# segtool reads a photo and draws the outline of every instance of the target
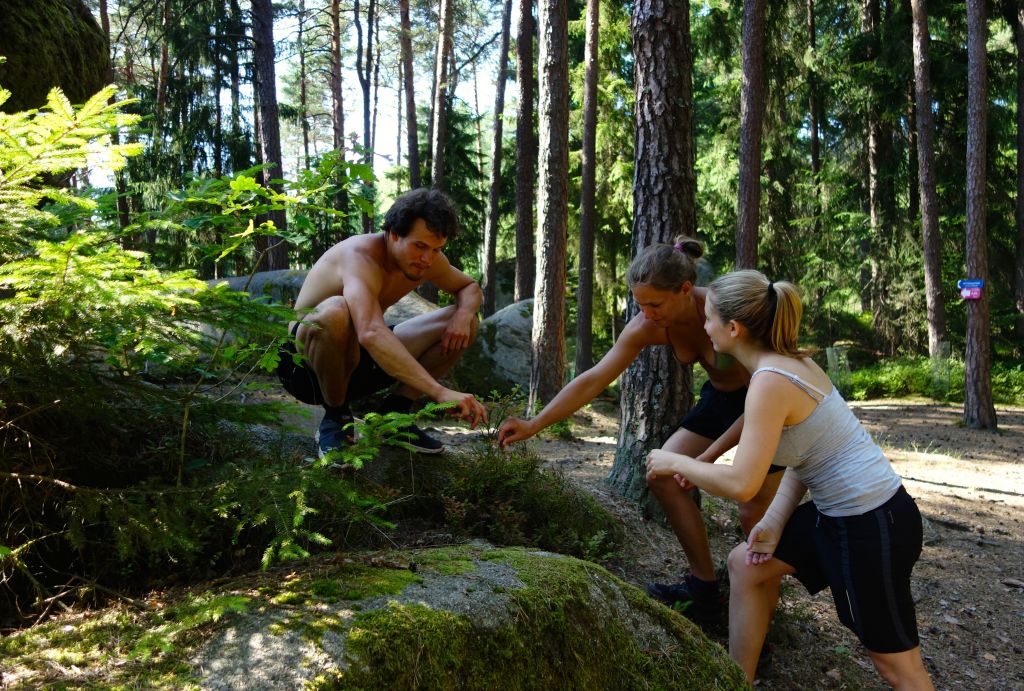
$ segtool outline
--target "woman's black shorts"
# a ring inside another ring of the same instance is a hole
[[[844,625],[853,631],[868,650],[879,653],[892,653],[910,650],[919,644],[914,604],[910,586],[910,575],[922,549],[922,522],[916,503],[902,486],[891,498],[877,509],[856,516],[830,517],[819,512],[812,500],[798,507],[786,526],[774,556],[796,569],[796,578],[813,594],[830,587],[838,616]]]
[[[680,427],[706,438],[714,440],[726,432],[739,417],[743,415],[747,386],[727,393],[719,391],[708,380],[702,387],[699,400],[680,423]],[[783,471],[785,467],[772,465],[767,472],[772,473]]]

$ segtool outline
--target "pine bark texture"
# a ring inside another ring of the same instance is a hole
[[[533,296],[535,284],[533,193],[535,183],[534,172],[534,80],[533,39],[534,33],[533,0],[519,0],[519,21],[517,29],[517,78],[519,89],[516,132],[516,153],[515,244],[516,254],[514,300],[518,302]]]
[[[678,231],[694,232],[696,227],[696,180],[694,171],[692,61],[689,22],[689,3],[672,0],[638,0],[634,6],[631,30],[636,65],[635,72],[635,127],[634,219],[632,233],[632,255],[652,243],[670,241]],[[621,377],[621,421],[617,452],[609,480],[623,495],[646,501],[644,462],[647,452],[660,446],[677,427],[683,413],[692,406],[691,369],[680,365],[669,346],[646,348]],[[627,320],[638,312],[635,302],[628,300]]]
[[[539,153],[537,260],[537,278],[533,316],[530,406],[535,409],[549,402],[563,387],[565,368],[565,336],[566,236],[568,209],[568,95],[570,91],[568,77],[568,28],[567,5],[563,0],[540,0],[538,7],[539,45],[539,74],[538,107],[540,140]]]
[[[331,0],[330,20],[331,24],[331,58],[330,85],[332,101],[332,111],[333,141],[334,149],[340,153],[344,151],[344,119],[341,65],[341,46],[342,42],[341,29],[340,0]]]
[[[806,7],[806,26],[808,38],[808,43],[815,65],[809,68],[807,72],[808,103],[809,111],[809,130],[812,180],[815,202],[815,211],[814,232],[815,236],[820,232],[821,224],[822,207],[820,173],[821,169],[819,128],[821,107],[818,92],[816,73],[817,56],[816,51],[816,34],[815,5],[814,0],[807,0]]]
[[[765,0],[746,0],[743,4],[742,37],[742,70],[737,221],[736,246],[736,269],[756,268],[758,261],[758,243],[760,216],[760,179],[762,159],[761,143],[766,101],[764,63]]]
[[[911,0],[913,28],[913,46],[915,81],[915,106],[917,129],[918,181],[920,205],[929,349],[929,354],[934,357],[938,354],[939,343],[946,339],[946,313],[941,278],[941,241],[936,183],[934,143],[934,122],[931,105],[932,97],[930,70],[928,18],[925,0]]]
[[[439,20],[440,24],[439,28],[437,58],[435,69],[435,84],[433,108],[433,145],[431,165],[432,177],[432,186],[437,189],[444,189],[443,178],[444,148],[446,121],[446,112],[448,88],[448,57],[451,50],[454,14],[454,0],[441,0]]]
[[[401,55],[404,89],[407,141],[407,157],[411,190],[422,186],[420,166],[413,65],[409,0],[400,0],[400,39]]]
[[[1015,330],[1019,345],[1024,341],[1024,7],[1020,7],[1014,12],[1015,16],[1010,23],[1014,30],[1017,53],[1016,67],[1017,75],[1016,143],[1017,147],[1016,162],[1017,170],[1016,209],[1016,252],[1014,297],[1017,312]]]
[[[278,109],[276,94],[275,52],[273,37],[273,9],[271,0],[252,0],[253,37],[254,41],[254,65],[259,113],[259,128],[264,164],[271,164],[263,173],[265,181],[283,178],[283,172]],[[266,253],[257,270],[277,270],[289,268],[286,244],[280,236],[259,236],[256,249]],[[286,230],[285,210],[271,210],[267,216],[281,232]],[[269,183],[266,185],[279,193],[283,190],[281,183]]]
[[[354,22],[357,30],[356,73],[362,92],[363,147],[362,164],[373,167],[373,140],[371,120],[372,78],[374,67],[373,51],[376,8],[376,0],[367,0],[365,50],[359,0],[355,0],[353,7]],[[360,215],[362,230],[365,233],[373,232],[373,220],[367,212],[361,210]],[[372,198],[374,191],[372,182],[366,183],[364,193]]]
[[[488,206],[484,237],[483,289],[484,295],[483,310],[484,316],[489,316],[495,312],[496,304],[496,250],[501,192],[501,177],[503,118],[510,34],[512,0],[505,0],[503,9],[498,71],[494,102]]]
[[[966,335],[964,423],[971,428],[995,429],[997,424],[991,389],[991,370],[989,308],[987,241],[985,205],[987,118],[986,16],[984,0],[967,0],[968,55],[967,178],[966,262],[968,277],[987,281],[979,299],[967,301],[967,330]]]
[[[580,231],[579,243],[575,372],[576,377],[593,366],[592,346],[593,342],[593,294],[596,210],[595,196],[596,190],[595,169],[598,65],[599,25],[600,0],[588,0],[586,12],[585,62],[581,172]]]

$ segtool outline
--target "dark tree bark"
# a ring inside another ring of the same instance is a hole
[[[696,230],[696,181],[694,167],[692,76],[692,53],[689,24],[689,2],[673,0],[638,0],[634,5],[631,30],[635,60],[635,136],[634,221],[632,233],[632,255],[652,243],[669,241],[678,232]],[[692,406],[691,369],[680,365],[669,347],[646,348],[621,377],[621,422],[616,458],[608,480],[626,496],[643,499],[647,496],[643,465],[647,452],[659,446],[676,429],[683,413]],[[639,311],[631,298],[628,303],[627,320]]]
[[[402,74],[404,86],[407,140],[409,177],[411,189],[416,189],[422,186],[419,156],[419,152],[412,52],[411,39],[411,28],[409,12],[409,0],[400,0],[400,11],[401,31],[400,42],[401,50]]]
[[[929,345],[929,352],[934,358],[938,353],[938,344],[946,338],[946,315],[941,279],[941,243],[936,182],[934,143],[934,123],[931,105],[932,99],[930,70],[928,18],[924,0],[911,0],[913,24],[913,41],[917,135],[918,182],[921,216],[923,253]]]
[[[561,0],[540,0],[538,4],[539,46],[539,77],[538,106],[540,141],[539,154],[537,272],[533,318],[530,394],[530,409],[537,409],[551,400],[562,389],[565,367],[565,338],[566,236],[568,209],[568,30],[567,3]]]
[[[515,246],[516,252],[514,300],[519,301],[533,297],[535,285],[534,232],[533,220],[534,160],[533,115],[534,108],[533,39],[534,31],[533,0],[519,0],[520,19],[517,29],[517,77],[519,88],[516,133],[516,224]]]
[[[330,20],[331,24],[331,59],[330,86],[332,101],[333,146],[340,155],[344,156],[344,115],[342,81],[341,52],[342,38],[340,0],[331,0]]]
[[[371,118],[372,90],[374,34],[376,7],[376,0],[368,0],[366,14],[367,25],[366,29],[365,48],[359,0],[355,0],[353,7],[354,18],[357,34],[356,72],[363,96],[363,164],[372,167],[373,146]],[[360,215],[363,232],[368,233],[373,231],[372,217],[365,211],[361,211]],[[371,181],[363,192],[372,198],[373,193],[373,184]]]
[[[736,269],[756,268],[758,260],[758,243],[760,216],[760,179],[762,159],[761,142],[766,100],[764,69],[765,0],[746,0],[743,4],[742,53],[742,69],[738,196],[736,246]]]
[[[966,268],[969,278],[988,280],[988,271],[985,205],[987,120],[986,12],[984,0],[967,0],[968,56],[967,170]],[[967,301],[967,330],[966,334],[964,423],[971,428],[995,429],[997,424],[991,389],[991,370],[989,308],[990,287],[986,285],[981,292],[981,299]]]
[[[1017,313],[1015,323],[1015,332],[1018,344],[1024,342],[1024,6],[1010,11],[1007,19],[1013,28],[1017,53],[1016,67],[1017,71],[1017,86],[1016,137],[1017,153],[1016,157],[1017,173],[1016,206],[1016,254],[1014,295]]]
[[[512,0],[505,0],[502,18],[502,35],[499,50],[499,64],[495,95],[493,134],[491,150],[491,168],[489,185],[488,212],[484,236],[483,289],[484,293],[483,314],[489,316],[495,312],[496,304],[495,270],[501,184],[502,143],[504,100],[510,38],[510,27]]]
[[[283,172],[278,107],[276,93],[275,52],[273,37],[273,9],[271,0],[252,0],[253,35],[254,43],[254,65],[258,106],[260,113],[259,128],[264,164],[270,164],[263,174],[264,181],[282,178]],[[262,270],[289,269],[286,243],[279,235],[258,237],[257,251],[265,254],[257,269]],[[268,217],[280,231],[286,230],[286,217],[283,209],[269,212]],[[281,183],[267,183],[269,187],[281,193]]]
[[[311,164],[310,151],[310,134],[307,89],[307,77],[305,47],[305,33],[306,11],[305,0],[300,0],[297,22],[297,50],[299,61],[299,112],[303,146],[303,164],[305,170],[309,170]]]
[[[435,89],[433,111],[433,146],[431,158],[432,186],[437,189],[444,189],[443,171],[448,83],[448,57],[451,51],[454,15],[454,0],[441,0],[439,20],[438,48],[435,75]]]
[[[599,27],[600,0],[588,0],[586,13],[585,64],[581,174],[580,227],[578,269],[577,316],[575,371],[576,377],[593,366],[592,346],[593,342],[593,288],[596,214],[595,193],[596,187],[595,172]]]
[[[820,107],[815,68],[810,68],[807,72],[808,104],[809,108],[809,133],[811,160],[812,180],[815,202],[815,211],[814,232],[816,236],[820,231],[821,223],[821,189],[820,174],[821,170],[819,124],[820,120]],[[816,28],[814,0],[807,0],[806,7],[806,24],[809,46],[816,62]]]

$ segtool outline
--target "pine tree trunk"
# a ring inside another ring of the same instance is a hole
[[[985,209],[987,116],[987,77],[985,0],[967,0],[968,52],[967,177],[966,266],[968,278],[987,280],[988,272]],[[964,424],[973,428],[995,429],[997,424],[991,389],[989,302],[990,286],[984,285],[980,299],[967,301],[967,331],[966,335]]]
[[[435,189],[445,189],[443,177],[444,163],[444,148],[446,124],[446,114],[448,83],[448,56],[451,50],[454,15],[454,0],[441,0],[437,59],[435,73],[435,89],[433,111],[433,147],[431,159],[432,185]]]
[[[276,94],[275,54],[273,38],[273,9],[271,0],[252,0],[253,35],[254,43],[254,67],[257,78],[256,86],[260,116],[259,129],[263,152],[263,162],[271,165],[264,171],[264,181],[283,178],[283,172],[278,110]],[[257,241],[258,252],[266,252],[257,270],[276,270],[288,268],[287,248],[283,238],[277,235],[259,237]],[[267,214],[276,228],[283,232],[287,229],[284,209],[271,211]],[[281,193],[282,189],[281,183],[272,183],[267,186]]]
[[[533,37],[534,33],[533,0],[519,0],[520,19],[517,29],[517,79],[519,87],[516,133],[516,224],[515,245],[516,255],[514,300],[518,302],[533,296],[535,283],[533,193],[535,181],[534,174],[534,134],[533,124],[534,96]]]
[[[766,102],[764,67],[765,0],[747,0],[743,4],[741,109],[740,124],[739,167],[736,248],[736,268],[756,268],[758,261],[758,243],[760,216],[760,180],[762,156],[761,145],[762,131]]]
[[[496,304],[496,249],[501,191],[502,140],[504,101],[510,38],[510,28],[512,0],[505,0],[502,18],[502,34],[499,50],[499,64],[495,95],[491,155],[491,167],[489,187],[488,210],[484,236],[484,252],[483,283],[484,298],[483,309],[484,316],[489,316],[495,312]]]
[[[631,244],[633,255],[651,243],[670,241],[673,234],[696,230],[696,181],[694,169],[692,58],[689,24],[689,3],[672,0],[636,0],[630,25],[636,62],[634,221]],[[643,464],[647,453],[658,446],[677,428],[683,413],[692,406],[691,369],[680,365],[669,347],[645,348],[621,378],[621,423],[616,457],[608,480],[626,496],[648,502]],[[638,312],[632,298],[628,299],[627,320]]]
[[[588,0],[586,12],[586,34],[581,175],[580,232],[579,243],[575,377],[593,367],[593,289],[596,215],[595,192],[597,100],[599,27],[600,0]]]
[[[565,339],[566,235],[568,211],[568,35],[567,3],[561,0],[540,0],[538,5],[539,47],[539,75],[538,108],[540,140],[539,155],[537,269],[532,337],[532,362],[530,388],[530,406],[533,411],[549,402],[563,386],[565,366]]]
[[[930,80],[930,68],[928,18],[924,0],[911,0],[912,4],[916,115],[917,128],[918,180],[921,216],[923,253],[929,346],[929,354],[934,357],[938,354],[939,342],[946,340],[946,313],[941,278],[941,239],[939,223],[934,148],[934,123],[931,105],[933,101]]]
[[[364,40],[359,0],[354,0],[353,11],[357,34],[356,72],[363,96],[363,149],[362,164],[373,167],[371,112],[374,34],[376,6],[376,0],[368,0],[366,13],[367,21],[365,44]],[[372,219],[366,211],[360,211],[362,231],[368,233],[373,231]],[[372,183],[366,183],[363,194],[372,199],[374,191]]]
[[[814,232],[816,236],[820,233],[822,208],[821,197],[821,185],[820,176],[821,170],[819,124],[820,120],[820,106],[815,69],[817,62],[815,8],[814,0],[807,0],[806,9],[806,24],[809,47],[815,62],[815,67],[808,69],[807,78],[809,117],[809,130],[813,194],[815,199],[815,209]]]
[[[414,78],[411,39],[411,27],[409,13],[409,0],[400,0],[401,30],[400,42],[404,84],[406,118],[407,124],[407,154],[410,184],[411,189],[416,189],[422,186],[421,178],[415,97]]]
[[[1024,342],[1024,7],[1016,9],[1010,23],[1014,30],[1017,53],[1016,68],[1017,87],[1016,132],[1017,153],[1016,157],[1017,173],[1016,206],[1016,232],[1015,297],[1016,311],[1015,330],[1018,346]]]
[[[303,165],[305,170],[309,170],[311,165],[310,150],[310,135],[307,90],[307,82],[306,61],[304,40],[306,13],[305,0],[300,0],[297,24],[297,50],[299,61],[299,94],[300,98],[299,111],[303,145]]]
[[[331,59],[330,86],[332,101],[333,146],[343,157],[344,145],[344,117],[341,67],[341,48],[342,42],[340,0],[331,0],[330,20],[331,24]]]

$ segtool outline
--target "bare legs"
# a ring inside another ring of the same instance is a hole
[[[300,325],[297,332],[297,339],[304,347],[304,351],[317,375],[326,405],[339,406],[345,403],[349,379],[360,359],[359,343],[344,296],[334,296],[323,301]],[[436,379],[446,373],[462,354],[463,350],[444,352],[440,343],[455,308],[451,306],[414,317],[395,327],[395,334],[412,356]],[[406,385],[400,385],[395,392],[411,400],[421,393]],[[476,326],[474,321],[471,339],[475,338]]]
[[[715,570],[703,517],[690,492],[682,490],[672,477],[659,476],[648,480],[648,486],[660,504],[689,562],[691,571],[697,578],[707,581],[716,580]],[[751,501],[739,503],[739,516],[742,529],[747,534],[763,515],[775,494],[783,473],[774,473],[767,476],[757,495]],[[707,449],[713,441],[686,429],[678,429],[663,445],[663,450],[695,457]]]
[[[762,646],[778,599],[780,583],[783,575],[796,572],[791,566],[778,559],[772,559],[760,565],[749,565],[745,563],[747,550],[746,543],[741,543],[730,552],[728,559],[730,584],[729,619],[729,653],[746,674],[748,681],[753,681]]]
[[[916,647],[910,650],[898,653],[878,653],[869,651],[869,655],[883,679],[899,691],[929,691],[934,688],[921,656],[920,647]]]

